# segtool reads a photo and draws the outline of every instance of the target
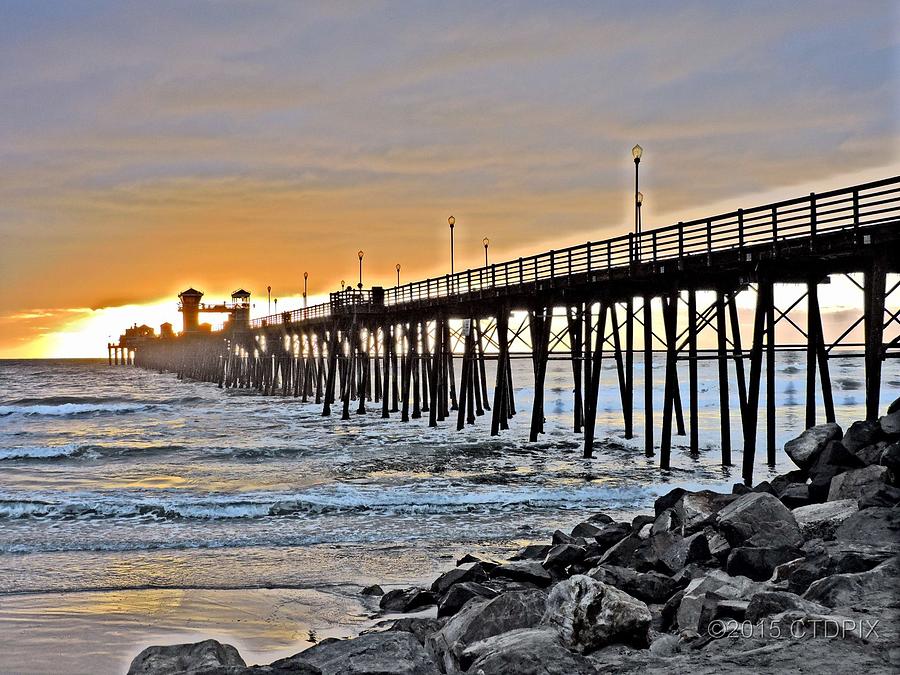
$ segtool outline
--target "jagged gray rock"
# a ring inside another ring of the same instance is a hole
[[[796,521],[790,510],[775,497],[767,493],[752,493],[740,497],[719,512],[717,518],[717,526],[732,546],[769,547],[795,547],[802,544],[803,539]]]
[[[882,466],[875,465],[847,471],[832,478],[828,495],[828,501],[832,501],[848,499],[854,499],[858,500],[863,493],[870,488],[879,486],[884,483],[884,479],[887,469]]]
[[[394,675],[439,675],[439,669],[414,634],[401,631],[387,631],[383,632],[363,634],[356,638],[345,640],[325,640],[290,658],[274,662],[271,667],[288,673],[294,663],[307,663],[319,668],[323,675],[358,675],[390,673]]]
[[[379,605],[382,610],[390,612],[410,612],[436,603],[435,595],[431,592],[421,588],[412,587],[414,588],[398,589],[392,590],[384,594],[381,598]]]
[[[803,599],[797,594],[785,591],[773,590],[765,590],[754,594],[749,601],[744,618],[752,623],[756,623],[762,618],[787,611],[798,610],[813,613],[828,613],[828,609],[823,605]]]
[[[824,540],[833,539],[835,531],[840,524],[859,510],[856,499],[843,499],[799,507],[793,510],[792,513],[805,539],[820,538]]]
[[[462,664],[468,666],[467,672],[483,675],[595,675],[597,671],[585,657],[569,650],[564,647],[556,630],[547,627],[514,630],[479,641],[465,649],[461,657]]]
[[[900,436],[900,410],[899,410],[882,417],[877,421],[883,434],[890,436]]]
[[[881,438],[882,432],[880,425],[877,421],[871,421],[863,420],[852,423],[845,433],[841,441],[844,447],[850,452],[855,454],[864,447],[869,446],[875,443]]]
[[[619,642],[645,648],[649,644],[648,633],[652,617],[646,604],[611,585],[603,583],[585,575],[575,575],[567,580],[559,583],[551,590],[542,624],[556,628],[564,645],[581,653],[590,652],[608,644]]]
[[[474,598],[479,598],[490,599],[496,597],[499,593],[495,590],[477,582],[461,582],[452,586],[441,598],[438,603],[438,617],[452,616],[464,607],[466,603]]]
[[[490,578],[503,578],[515,581],[532,583],[539,586],[548,586],[552,582],[552,578],[550,574],[543,566],[540,562],[532,561],[509,561],[493,569],[490,574]]]
[[[777,566],[792,560],[803,557],[803,552],[795,547],[738,547],[731,550],[726,563],[725,569],[731,576],[744,576],[756,581],[764,581],[770,579]]]
[[[812,583],[802,598],[832,608],[862,606],[890,607],[896,604],[896,590],[900,581],[900,559],[896,556],[865,572],[838,574],[829,576]]]
[[[827,443],[842,438],[843,434],[841,427],[833,422],[814,426],[806,430],[798,437],[786,443],[784,447],[785,452],[797,466],[804,470],[811,467],[816,457],[824,448]]]
[[[692,580],[685,590],[676,614],[677,624],[681,630],[688,630],[702,635],[709,623],[715,616],[716,607],[722,600],[749,600],[755,593],[765,589],[767,584],[752,581],[748,578],[740,576],[733,577],[720,570],[714,570],[705,576]]]
[[[200,642],[165,646],[151,646],[140,652],[132,661],[127,675],[164,675],[193,674],[229,668],[245,667],[246,664],[235,647],[211,639]]]

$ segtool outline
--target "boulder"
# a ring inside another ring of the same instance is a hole
[[[485,569],[490,569],[501,564],[503,562],[490,557],[477,554],[467,553],[457,561],[457,566],[469,564],[478,565]]]
[[[885,414],[890,415],[896,412],[900,411],[900,398],[895,399],[888,407]]]
[[[731,546],[726,538],[713,527],[707,527],[702,531],[706,539],[709,555],[717,560],[720,564],[724,564],[731,549]]]
[[[603,529],[603,524],[599,524],[590,522],[583,522],[576,525],[571,532],[571,536],[577,538],[586,538],[584,539],[592,538]]]
[[[898,410],[881,417],[878,421],[882,433],[890,437],[895,437],[900,436],[900,410]]]
[[[420,617],[402,617],[392,623],[388,630],[393,631],[407,632],[413,634],[423,647],[428,637],[442,628],[446,621],[442,618]]]
[[[848,471],[835,476],[831,481],[828,496],[828,501],[852,499],[858,500],[863,492],[873,487],[878,487],[885,483],[884,478],[887,471],[885,467],[875,465]]]
[[[558,529],[552,534],[551,541],[552,546],[563,544],[579,544],[580,540],[576,537],[570,535]]]
[[[246,664],[235,647],[211,639],[196,643],[149,647],[140,652],[132,661],[127,675],[150,675],[199,673],[218,669],[235,668],[244,668]]]
[[[770,482],[776,496],[780,496],[783,491],[792,485],[799,484],[805,484],[807,479],[806,472],[801,470],[794,470],[783,474],[778,475],[772,478]]]
[[[900,581],[900,558],[894,556],[872,569],[864,572],[837,574],[826,577],[812,583],[802,598],[833,608],[861,606],[866,607],[891,607],[896,605],[896,590]]]
[[[605,513],[599,512],[587,518],[587,522],[602,524],[609,524],[614,522],[614,519]]]
[[[431,590],[435,595],[439,596],[445,593],[455,584],[463,582],[480,582],[485,580],[489,577],[481,565],[464,565],[449,570],[449,571],[439,576],[431,585]]]
[[[637,549],[644,541],[636,534],[630,534],[619,541],[607,550],[600,558],[600,563],[627,566],[631,564],[632,557]]]
[[[426,606],[435,604],[436,598],[433,593],[424,589],[414,587],[412,588],[391,590],[382,596],[379,605],[382,610],[389,612],[407,612],[414,611]]]
[[[562,544],[551,548],[543,562],[543,566],[548,569],[564,569],[572,564],[582,562],[586,556],[586,551],[584,547],[579,546],[572,544]]]
[[[660,563],[665,570],[670,573],[676,572],[689,563],[702,561],[710,558],[710,551],[706,536],[703,532],[698,532],[673,543],[661,556]]]
[[[784,448],[785,452],[800,469],[807,469],[811,467],[819,453],[823,450],[827,443],[842,438],[843,434],[840,426],[834,423],[827,423],[814,426],[806,430],[798,437],[786,443]]]
[[[635,516],[632,520],[631,527],[633,532],[640,532],[648,525],[652,525],[655,520],[655,516],[651,516],[644,514]]]
[[[496,597],[499,592],[480,583],[468,581],[455,584],[448,589],[438,602],[438,606],[437,617],[452,616],[462,609],[468,601],[474,598],[490,599]]]
[[[489,600],[472,600],[459,612],[447,621],[442,628],[428,639],[426,646],[435,661],[441,664],[443,672],[452,673],[460,670],[460,658],[467,647],[481,640],[517,629],[534,627],[540,622],[545,612],[547,601],[546,595],[539,590],[509,591]]]
[[[872,445],[864,447],[854,452],[854,454],[863,464],[867,466],[880,464],[884,450],[890,445],[887,441],[882,441]]]
[[[708,490],[697,492],[685,492],[674,506],[677,518],[681,523],[681,534],[688,535],[700,530],[714,521],[717,514],[727,505],[747,496],[718,493]]]
[[[290,658],[274,662],[271,666],[277,672],[294,672],[291,668],[295,661],[308,663],[320,669],[322,675],[355,675],[389,673],[397,675],[438,675],[439,669],[414,634],[400,631],[387,631],[383,632],[363,634],[356,638],[345,640],[325,640]]]
[[[520,549],[508,559],[513,561],[522,560],[534,560],[543,561],[552,546],[548,545],[530,544]]]
[[[820,538],[824,540],[834,539],[834,534],[838,526],[846,519],[859,510],[856,499],[845,499],[798,507],[792,513],[805,539]]]
[[[467,672],[483,675],[594,675],[598,672],[585,657],[567,649],[562,645],[559,634],[552,627],[540,627],[515,630],[481,640],[466,648],[461,656],[461,663],[468,666]]]
[[[682,488],[674,488],[673,490],[657,498],[654,503],[655,516],[659,516],[665,509],[674,507],[678,501],[687,491]]]
[[[508,561],[491,571],[491,579],[498,578],[509,579],[513,581],[526,582],[534,584],[538,586],[549,586],[552,581],[551,575],[543,566],[540,562],[532,561]]]
[[[895,442],[884,449],[879,463],[887,468],[886,480],[891,486],[900,487],[900,442]]]
[[[877,421],[857,421],[852,424],[845,433],[841,441],[844,447],[850,452],[855,454],[860,450],[875,443],[881,439],[882,429]]]
[[[683,538],[671,532],[664,532],[642,540],[639,533],[631,536],[637,538],[640,542],[631,555],[630,559],[625,559],[612,564],[625,564],[639,571],[647,571],[657,569],[668,571],[662,563],[662,558],[670,548]]]
[[[818,455],[813,465],[809,470],[810,480],[810,497],[813,502],[826,501],[831,481],[835,476],[851,469],[864,467],[861,460],[851,453],[838,441],[833,441],[828,443]]]
[[[605,550],[613,546],[632,533],[632,529],[630,525],[625,523],[614,523],[604,526],[600,532],[594,536],[594,540]]]
[[[376,584],[374,585],[367,586],[362,589],[361,594],[365,596],[379,596],[384,595],[384,591],[381,586]]]
[[[674,508],[667,508],[660,513],[655,519],[651,528],[651,536],[665,532],[672,532],[678,530],[682,524],[678,518]]]
[[[602,565],[591,570],[588,575],[594,579],[613,586],[646,603],[664,603],[685,585],[668,576],[655,572],[637,572],[632,569],[609,565]]]
[[[851,542],[861,544],[869,544],[878,543],[896,548],[900,539],[900,513],[898,509],[882,507],[872,507],[857,512],[846,519],[839,525],[835,532],[835,538],[841,542]]]
[[[777,566],[792,560],[804,557],[800,549],[793,547],[738,547],[732,549],[727,559],[725,569],[731,576],[744,576],[756,581],[764,581],[770,579]]]
[[[811,499],[809,485],[798,483],[793,483],[783,489],[778,495],[779,498],[788,508],[792,509],[809,504]]]
[[[814,581],[836,574],[861,572],[870,570],[890,557],[891,551],[883,549],[839,542],[835,542],[818,551],[809,553],[803,558],[787,562],[777,567],[772,578],[775,583],[786,582],[788,591],[802,595]]]
[[[822,605],[803,599],[797,594],[785,591],[769,590],[764,590],[753,595],[748,605],[744,618],[753,624],[765,617],[787,611],[796,610],[813,613],[827,613],[827,609]]]
[[[795,547],[800,545],[803,540],[797,523],[790,510],[775,497],[766,493],[752,493],[740,497],[719,512],[717,518],[717,528],[725,537],[732,546],[767,547]]]
[[[564,645],[580,653],[591,652],[610,643],[623,643],[642,648],[649,645],[648,633],[652,617],[646,604],[611,585],[605,584],[585,575],[576,575],[558,584],[551,590],[542,624],[556,628]]]
[[[858,501],[860,510],[875,507],[894,507],[900,504],[900,489],[891,485],[883,484],[882,485],[872,486],[863,490]]]
[[[691,631],[698,634],[704,634],[709,623],[715,616],[716,608],[722,600],[749,600],[752,595],[766,588],[764,583],[755,582],[743,576],[733,577],[720,570],[715,570],[704,576],[692,580],[685,590],[676,614],[678,629]]]

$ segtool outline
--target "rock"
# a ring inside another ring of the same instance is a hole
[[[499,565],[503,562],[501,561],[478,554],[467,553],[457,561],[457,566],[460,566],[468,564],[476,564],[485,569],[490,569]]]
[[[463,665],[468,665],[467,672],[487,675],[595,675],[597,671],[585,657],[568,650],[563,646],[556,630],[548,627],[519,629],[487,638],[476,643],[465,649],[460,659]]]
[[[714,617],[717,619],[731,619],[741,621],[745,618],[749,602],[744,600],[729,600],[720,600],[716,605],[714,609]]]
[[[743,483],[734,483],[732,486],[731,494],[737,495],[741,495],[746,494],[753,491],[752,489]]]
[[[778,496],[781,501],[789,508],[792,509],[809,504],[811,498],[809,488],[806,484],[795,483],[786,487]]]
[[[792,485],[797,484],[805,484],[807,479],[806,471],[801,470],[795,470],[775,476],[770,482],[776,496],[780,496],[783,491]]]
[[[703,532],[698,532],[672,544],[663,554],[660,561],[661,565],[670,573],[676,572],[689,563],[702,561],[710,558],[710,551],[706,537]]]
[[[631,524],[631,528],[633,532],[639,532],[645,528],[645,526],[654,524],[655,516],[651,516],[644,514],[638,515],[633,518]]]
[[[665,532],[671,532],[676,530],[681,527],[681,522],[678,518],[673,508],[666,509],[656,517],[651,528],[651,536]]]
[[[887,471],[885,467],[875,465],[848,471],[835,476],[831,481],[828,497],[828,501],[851,499],[858,499],[864,491],[872,487],[877,487],[884,483],[884,477]]]
[[[900,487],[900,442],[896,442],[886,448],[882,453],[880,463],[887,468],[887,473],[886,480],[891,486]]]
[[[692,631],[698,634],[704,634],[709,623],[715,616],[716,607],[723,600],[749,600],[752,595],[765,588],[765,584],[756,582],[741,576],[733,577],[720,570],[714,570],[705,576],[692,580],[685,590],[677,611],[676,618],[679,629]],[[759,496],[756,494],[747,496]]]
[[[628,566],[636,550],[644,541],[636,534],[630,534],[619,541],[611,547],[600,557],[600,564],[608,564]]]
[[[553,534],[551,540],[552,546],[563,544],[578,544],[579,542],[578,538],[570,535],[558,529]]]
[[[391,590],[382,596],[379,605],[382,610],[390,612],[409,612],[430,605],[435,604],[436,599],[433,593],[424,589],[423,588],[412,588]]]
[[[542,624],[555,627],[566,646],[581,653],[590,652],[611,643],[623,643],[642,648],[649,644],[648,633],[652,617],[646,604],[611,585],[605,584],[585,575],[576,575],[558,584],[551,590]]]
[[[491,600],[472,600],[458,613],[448,620],[444,627],[428,639],[426,646],[435,661],[441,663],[443,672],[452,673],[460,669],[460,658],[467,647],[487,638],[517,629],[534,627],[540,622],[545,612],[547,599],[544,593],[538,590],[506,592]]]
[[[900,436],[900,410],[898,410],[881,417],[878,421],[881,430],[885,435],[893,437],[896,436]]]
[[[752,492],[764,492],[777,496],[774,490],[771,485],[768,481],[762,481],[759,483],[750,490]],[[743,492],[735,493],[733,489],[733,494],[739,494],[737,495],[747,494]]]
[[[406,632],[413,634],[420,644],[424,645],[428,637],[442,628],[446,621],[442,618],[420,617],[403,617],[393,622],[388,630]]]
[[[479,582],[487,580],[488,576],[481,565],[477,564],[459,566],[439,576],[431,585],[431,591],[437,596],[443,595],[455,584],[463,582]]]
[[[323,675],[355,675],[389,673],[397,675],[438,675],[438,668],[413,633],[398,631],[386,631],[364,634],[354,639],[342,640],[325,640],[290,658],[274,662],[272,668],[281,668],[281,672],[294,672],[290,669],[294,661],[309,663],[319,668]]]
[[[604,551],[613,546],[627,536],[633,532],[629,524],[621,523],[613,523],[604,526],[600,532],[594,536],[594,540],[599,544]]]
[[[642,540],[639,534],[631,536],[637,538],[640,542],[629,559],[623,561],[617,564],[625,564],[639,571],[647,571],[656,569],[668,571],[661,561],[663,557],[669,549],[683,538],[671,532],[664,532]]]
[[[491,573],[491,578],[503,578],[515,581],[532,583],[541,587],[550,585],[552,578],[548,571],[545,569],[541,563],[534,561],[511,561],[505,563],[494,569]]]
[[[794,593],[783,591],[768,590],[757,593],[753,595],[747,607],[745,619],[753,624],[765,617],[787,611],[796,610],[814,613],[827,613],[827,609],[822,605],[804,599]]]
[[[665,575],[655,572],[637,572],[628,568],[609,565],[603,565],[592,569],[587,575],[594,579],[613,586],[646,603],[665,603],[669,598],[680,590],[684,585]]]
[[[745,497],[738,495],[726,495],[707,490],[697,492],[686,492],[678,501],[674,507],[677,517],[682,524],[681,529],[681,534],[688,535],[700,530],[714,521],[716,515],[727,505]]]
[[[775,497],[766,493],[752,493],[738,498],[719,512],[717,518],[717,528],[726,538],[732,546],[767,547],[784,547],[799,546],[803,540],[797,523],[790,510]]]
[[[603,529],[602,524],[597,524],[589,522],[582,522],[574,527],[571,532],[571,536],[577,538],[592,538]]]
[[[374,585],[367,586],[362,589],[361,594],[365,596],[380,596],[384,594],[384,591],[381,586],[376,584]]]
[[[855,499],[845,499],[798,507],[792,513],[805,539],[818,538],[825,540],[833,539],[835,531],[842,522],[859,510]]]
[[[895,399],[888,407],[885,414],[890,415],[896,412],[900,411],[900,398]]]
[[[856,454],[860,449],[873,444],[880,440],[882,431],[878,421],[857,421],[852,424],[845,433],[841,441],[844,447],[852,453]]]
[[[657,498],[654,503],[655,516],[659,516],[665,509],[674,507],[678,501],[687,491],[682,488],[675,488],[668,493]]]
[[[863,463],[854,455],[848,451],[840,442],[832,441],[827,444],[817,457],[815,462],[809,470],[810,479],[810,497],[813,502],[826,501],[832,478],[848,470],[863,467]]]
[[[855,573],[836,574],[813,582],[802,598],[833,608],[858,606],[867,607],[890,607],[896,604],[896,590],[900,581],[900,560],[896,556],[868,571]]]
[[[149,675],[193,673],[229,668],[242,668],[246,666],[237,649],[232,646],[211,639],[196,643],[148,647],[138,654],[132,661],[127,675]]]
[[[498,595],[498,591],[476,582],[467,581],[456,584],[450,587],[438,602],[438,617],[452,616],[462,609],[467,602],[474,598],[492,599]]]
[[[707,546],[709,551],[709,555],[718,560],[720,564],[724,563],[731,549],[729,542],[725,537],[712,527],[708,527],[703,530],[707,543]]]
[[[508,559],[513,561],[520,560],[537,560],[542,562],[551,548],[552,547],[547,545],[531,544],[520,549],[512,556]]]
[[[733,576],[744,576],[756,581],[764,581],[770,579],[777,566],[792,560],[803,558],[803,553],[800,549],[793,547],[739,547],[733,549],[729,554],[726,565],[726,571]]]
[[[896,548],[900,539],[900,511],[894,508],[875,507],[861,510],[844,520],[835,532],[835,538],[842,542],[852,542],[863,544],[882,543]]]
[[[578,563],[584,560],[586,556],[585,548],[572,544],[562,544],[551,548],[543,562],[543,566],[548,569],[563,569],[574,563]]]
[[[854,454],[863,464],[867,466],[880,464],[884,449],[888,447],[889,443],[883,441],[857,450]]]
[[[798,437],[786,443],[784,448],[785,452],[800,469],[807,469],[811,467],[817,456],[824,448],[828,442],[841,439],[843,434],[840,426],[834,423],[827,423],[810,427]]]
[[[900,503],[900,488],[894,487],[890,485],[884,484],[882,485],[872,486],[863,490],[858,501],[860,510],[875,507],[894,507]]]
[[[587,519],[587,522],[593,523],[606,524],[610,524],[614,522],[614,519],[608,515],[602,512],[598,512]]]
[[[852,543],[835,542],[818,551],[807,554],[806,558],[790,561],[777,567],[772,578],[775,582],[787,582],[789,591],[802,595],[814,581],[835,574],[863,572],[872,569],[892,555],[889,550],[874,548]]]

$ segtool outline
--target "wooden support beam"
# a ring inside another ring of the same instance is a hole
[[[382,385],[382,394],[381,398],[382,408],[382,418],[385,419],[389,418],[389,407],[391,372],[391,359],[394,349],[393,341],[390,336],[393,334],[393,327],[387,321],[382,327],[382,338],[381,343],[383,374],[381,385]]]
[[[435,330],[435,341],[431,360],[430,379],[430,392],[429,427],[436,427],[439,415],[442,411],[439,399],[439,389],[441,384],[440,380],[441,362],[443,354],[442,340],[444,333],[442,324],[443,318],[439,317],[436,321]]]
[[[750,376],[748,390],[748,399],[743,421],[743,432],[744,440],[742,470],[742,476],[745,484],[752,485],[755,460],[758,414],[760,393],[761,371],[765,326],[765,320],[769,305],[773,303],[773,286],[771,280],[761,279],[758,284],[752,343],[750,358]]]
[[[464,349],[460,379],[459,399],[457,409],[457,430],[460,431],[465,427],[467,407],[471,403],[469,382],[474,364],[473,358],[474,344],[473,334],[475,330],[471,329],[465,333],[464,344]]]
[[[723,466],[730,466],[732,461],[731,456],[730,394],[729,389],[728,356],[725,309],[725,293],[721,290],[717,290],[715,303],[716,311],[718,378],[720,417],[720,435],[721,461]]]
[[[533,442],[537,440],[538,435],[544,431],[544,386],[545,380],[552,320],[552,308],[542,307],[531,311],[531,332],[533,359],[534,383],[534,394],[529,441]]]
[[[625,365],[626,378],[625,397],[623,403],[623,414],[625,430],[625,439],[633,439],[633,408],[634,386],[634,317],[633,298],[629,297],[626,302],[625,310],[626,314]]]
[[[483,403],[484,410],[490,411],[491,408],[488,402],[488,394],[484,351],[483,336],[480,318],[475,323],[475,325],[478,353],[479,371],[481,390],[481,396]]]
[[[767,325],[766,336],[766,372],[767,434],[767,462],[770,466],[774,466],[776,462],[776,416],[775,341],[774,290],[771,290],[772,298],[767,307],[766,320]]]
[[[653,378],[652,345],[653,336],[652,329],[652,296],[646,294],[643,298],[643,323],[644,343],[643,347],[644,353],[644,396],[645,440],[645,456],[650,457],[654,456],[653,427]]]
[[[596,332],[596,343],[592,354],[591,377],[585,402],[585,418],[584,447],[583,454],[584,458],[592,458],[595,432],[600,380],[602,365],[603,345],[605,337],[605,332],[607,309],[607,303],[601,301]]]
[[[732,292],[727,294],[728,300],[728,307],[730,319],[734,361],[742,424],[744,412],[747,406],[747,389],[744,364],[744,355],[742,347],[741,331],[736,301],[736,293]]]
[[[877,257],[871,260],[864,271],[864,324],[865,346],[866,420],[873,421],[877,420],[880,414],[880,396],[883,350],[884,312],[886,292],[886,262]]]
[[[583,348],[583,307],[579,304],[567,308],[566,311],[569,334],[571,363],[573,372],[574,392],[573,429],[575,433],[581,433],[584,415],[583,409],[582,376],[581,356]]]
[[[505,371],[508,365],[508,322],[509,318],[507,308],[501,304],[498,309],[498,314],[496,322],[496,338],[498,345],[498,353],[491,425],[491,436],[497,436],[501,427],[506,425],[506,402],[508,398],[506,390],[508,379]]]
[[[672,435],[672,419],[678,385],[677,380],[677,313],[679,296],[677,291],[673,291],[669,299],[663,302],[663,314],[666,339],[666,359],[663,416],[660,447],[660,468],[666,470],[670,468],[671,439]]]
[[[627,400],[627,391],[628,385],[621,345],[620,332],[620,325],[618,320],[616,302],[611,302],[610,306],[614,354],[614,358],[616,366],[620,394],[620,398],[623,410],[623,423],[625,423],[625,411]]]
[[[806,383],[805,398],[805,428],[809,429],[816,425],[816,375],[818,344],[818,328],[815,314],[818,308],[818,279],[810,279],[807,283],[807,298],[808,302],[807,317]]]
[[[690,435],[689,448],[691,453],[699,453],[699,393],[697,347],[698,329],[698,320],[696,300],[696,290],[690,289],[688,293],[687,304],[688,340],[689,376],[689,415]]]
[[[820,307],[818,299],[817,286],[815,285],[811,288],[810,303],[810,311],[816,346],[816,356],[818,364],[826,421],[832,423],[836,420],[827,349],[825,343]]]

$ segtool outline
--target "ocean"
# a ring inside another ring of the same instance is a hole
[[[581,458],[581,437],[572,432],[571,369],[567,361],[550,361],[546,386],[546,433],[537,444],[527,442],[533,391],[530,359],[513,361],[518,414],[500,437],[489,437],[489,415],[457,433],[454,418],[431,430],[425,418],[404,424],[371,411],[347,421],[321,417],[319,406],[294,399],[230,390],[131,367],[111,367],[99,360],[0,361],[0,672],[123,672],[134,655],[148,644],[215,637],[236,645],[248,661],[266,662],[298,651],[327,635],[351,635],[373,624],[377,602],[359,595],[364,584],[390,586],[426,581],[467,551],[505,554],[601,510],[628,519],[675,486],[727,489],[740,480],[741,442],[736,388],[732,382],[733,467],[720,466],[716,362],[700,362],[700,453],[690,454],[686,437],[674,436],[671,471],[662,472],[643,452],[641,396],[635,398],[635,439],[625,441],[613,363],[603,365],[595,458]],[[773,469],[766,466],[761,432],[756,480],[792,468],[780,447],[804,426],[805,356],[788,352],[777,357],[778,463]],[[865,416],[862,359],[831,358],[838,422],[846,425]],[[887,360],[883,376],[883,405],[900,396],[900,361]],[[652,372],[659,407],[662,401],[663,356]],[[644,373],[636,362],[636,382],[639,388]]]

